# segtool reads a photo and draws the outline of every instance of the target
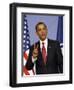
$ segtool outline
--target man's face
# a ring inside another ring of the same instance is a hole
[[[44,24],[39,24],[37,28],[36,34],[38,35],[39,39],[43,41],[44,40],[46,39],[47,35],[47,29]]]

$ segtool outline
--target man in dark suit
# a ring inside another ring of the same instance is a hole
[[[36,70],[36,74],[50,74],[63,73],[63,58],[59,43],[58,41],[51,40],[47,38],[47,36],[48,30],[46,25],[44,24],[46,23],[40,22],[36,25],[36,33],[40,40],[41,41],[39,41],[30,47],[30,51],[27,63],[26,64],[26,69],[30,70],[33,69],[34,65],[35,65]]]

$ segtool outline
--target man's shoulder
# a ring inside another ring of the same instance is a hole
[[[52,44],[58,43],[60,43],[56,40],[48,39],[48,43],[54,43]]]
[[[50,39],[48,39],[48,44],[54,47],[55,46],[60,45],[59,41]]]

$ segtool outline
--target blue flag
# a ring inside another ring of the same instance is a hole
[[[63,16],[59,16],[58,19],[58,24],[57,31],[57,35],[56,40],[59,41],[60,45],[60,47],[63,47]]]

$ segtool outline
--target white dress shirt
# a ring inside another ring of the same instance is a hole
[[[43,46],[42,44],[43,42],[46,50],[46,56],[47,54],[47,48],[48,42],[47,38],[43,41],[40,40],[40,48],[42,53],[42,46]]]

